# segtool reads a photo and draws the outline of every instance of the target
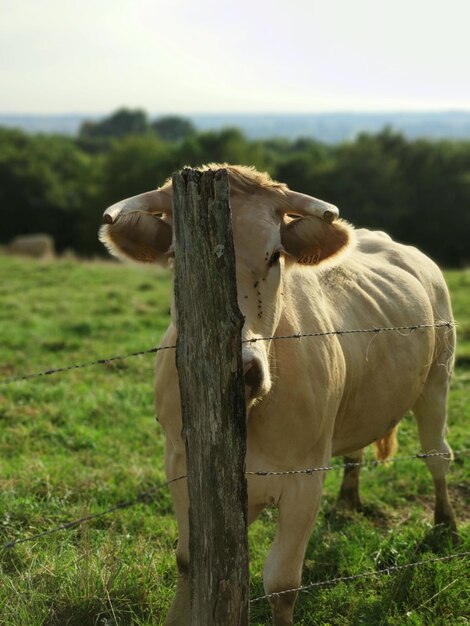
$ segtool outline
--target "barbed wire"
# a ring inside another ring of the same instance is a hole
[[[403,331],[408,330],[412,332],[420,329],[439,328],[445,327],[450,328],[454,327],[458,324],[453,320],[451,321],[441,321],[430,324],[419,324],[406,326],[384,327],[375,327],[364,329],[349,329],[303,333],[295,333],[287,335],[278,335],[249,339],[242,342],[243,343],[255,343],[259,341],[265,341],[285,339],[299,339],[303,337],[338,336],[357,333],[373,333],[380,334],[381,332],[394,331]]]
[[[392,566],[375,571],[363,572],[353,575],[336,577],[328,580],[313,582],[299,587],[263,595],[250,600],[250,603],[255,603],[262,600],[280,596],[286,594],[296,592],[307,592],[312,588],[325,586],[341,582],[350,582],[361,578],[377,576],[384,574],[437,562],[450,560],[460,558],[468,558],[470,555],[470,550],[464,552],[456,553],[449,555],[440,557],[436,557],[401,565]]]
[[[176,348],[175,345],[168,346],[156,347],[124,354],[84,362],[56,368],[52,368],[39,372],[5,378],[0,380],[0,386],[6,385],[12,383],[22,381],[77,369],[85,368],[90,366],[107,364],[114,361],[123,360],[134,357],[157,352],[159,351]]]
[[[364,333],[372,333],[379,334],[383,332],[391,332],[410,331],[410,333],[420,329],[439,328],[451,328],[456,326],[456,321],[441,321],[431,324],[418,324],[406,326],[384,327],[375,327],[363,329],[346,329],[326,331],[320,331],[304,333],[295,333],[288,335],[278,335],[263,337],[259,337],[243,340],[241,344],[251,344],[262,341],[266,341],[290,339],[296,339],[327,336],[340,336],[349,334]],[[119,355],[84,362],[56,368],[51,368],[39,372],[8,377],[0,380],[0,386],[4,386],[10,384],[18,382],[83,368],[98,365],[103,365],[116,361],[158,352],[164,350],[175,349],[177,345],[168,345],[141,350]]]
[[[183,475],[160,484],[146,491],[138,493],[134,498],[125,501],[121,501],[105,510],[92,514],[81,517],[72,521],[66,522],[55,527],[30,536],[4,543],[0,548],[5,549],[12,548],[20,544],[36,540],[63,530],[71,529],[83,523],[100,518],[109,514],[135,505],[141,503],[147,504],[154,495],[170,484],[188,477]]]
[[[398,463],[404,461],[419,459],[423,459],[435,457],[442,457],[451,461],[453,457],[455,457],[470,453],[470,449],[464,449],[450,453],[444,452],[439,452],[419,453],[412,455],[391,458],[383,460],[369,460],[357,462],[349,462],[341,464],[336,464],[327,466],[301,469],[278,471],[269,471],[261,470],[244,472],[246,475],[261,476],[277,476],[303,474],[310,474],[320,472],[358,467],[373,467],[393,463]]]
[[[35,540],[63,530],[67,530],[75,527],[81,524],[107,515],[122,509],[128,508],[140,503],[147,503],[151,501],[151,497],[165,487],[173,483],[187,478],[187,475],[182,475],[160,484],[146,491],[138,493],[134,498],[125,501],[121,501],[111,507],[100,512],[81,517],[75,520],[61,524],[56,527],[30,536],[5,543],[0,548],[5,549],[12,548],[19,544]],[[355,463],[350,462],[328,466],[294,470],[278,471],[266,471],[262,470],[254,471],[246,471],[244,475],[265,476],[274,476],[304,474],[311,474],[316,472],[336,470],[354,467],[375,467],[379,465],[391,463],[397,463],[411,460],[424,459],[432,457],[443,457],[451,460],[449,453],[430,452],[392,458],[387,460],[374,460]],[[453,452],[453,457],[464,455],[470,453],[470,449],[464,449]]]

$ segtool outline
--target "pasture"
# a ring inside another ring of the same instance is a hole
[[[150,354],[0,386],[0,539],[2,544],[44,531],[71,520],[112,507],[163,482],[163,434],[155,418],[153,403],[154,355]],[[0,551],[0,623],[10,626],[162,624],[175,584],[174,546],[178,535],[167,489],[163,489],[138,503],[69,530],[65,530]],[[0,257],[0,378],[132,352],[157,345],[169,319],[170,283],[167,272],[107,263],[60,261],[51,263]],[[432,480],[422,461],[410,460],[362,470],[363,514],[339,514],[333,509],[342,472],[330,471],[326,476],[322,511],[308,547],[303,582],[318,581],[470,550],[470,454],[457,456],[449,474],[450,489],[459,524],[461,544],[454,547],[432,530]],[[457,559],[401,570],[395,573],[317,588],[298,597],[295,623],[306,625],[386,625],[470,624],[469,561]],[[447,271],[460,338],[449,407],[450,443],[455,451],[470,448],[470,271]],[[251,597],[262,596],[262,563],[273,535],[275,511],[269,509],[250,529]],[[399,457],[420,451],[413,418],[406,417],[399,430]],[[270,607],[263,601],[251,605],[251,624],[270,624]]]

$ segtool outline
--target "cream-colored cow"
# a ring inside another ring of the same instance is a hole
[[[383,233],[355,229],[340,219],[335,206],[295,192],[248,167],[226,166],[229,172],[239,306],[246,319],[242,339],[316,331],[422,325],[431,327],[408,332],[362,333],[243,344],[248,423],[246,470],[289,470],[329,465],[332,456],[349,455],[358,458],[363,447],[381,438],[387,448],[396,425],[410,408],[417,419],[422,451],[447,453],[449,458],[433,457],[426,460],[436,488],[435,521],[455,529],[455,517],[448,498],[446,476],[452,452],[446,440],[446,402],[453,361],[455,338],[454,328],[432,327],[437,321],[453,319],[448,291],[438,266],[414,248],[396,243]],[[248,477],[249,521],[253,521],[267,505],[277,505],[279,512],[278,529],[263,570],[266,594],[299,587],[305,550],[320,506],[323,473],[308,475]],[[170,180],[162,188],[118,203],[107,209],[100,237],[113,254],[145,262],[165,262],[172,254],[172,190]],[[174,351],[161,351],[157,359],[155,392],[158,418],[166,432],[166,469],[168,480],[186,473],[177,372]],[[185,481],[177,481],[170,486],[179,526],[177,561],[180,574],[175,600],[167,617],[166,625],[188,625],[188,499]],[[275,626],[292,625],[296,592],[275,596],[271,601]],[[357,477],[344,476],[342,494],[354,503],[357,498]],[[176,328],[172,321],[161,345],[175,344]]]

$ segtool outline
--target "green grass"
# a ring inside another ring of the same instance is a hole
[[[163,431],[155,421],[153,403],[153,355],[147,355],[0,387],[0,543],[26,537],[79,517],[103,510],[163,481]],[[152,501],[124,509],[81,526],[0,551],[0,624],[9,626],[161,624],[174,591],[176,575],[173,552],[178,534],[167,489],[163,489]],[[170,283],[165,272],[105,263],[42,262],[0,257],[0,378],[145,349],[157,344],[168,322]],[[470,549],[470,457],[457,457],[449,475],[452,497],[459,519],[461,545],[453,549],[444,540],[432,542],[431,526],[433,497],[431,480],[422,462],[410,461],[362,471],[362,493],[366,513],[340,516],[333,509],[341,475],[337,470],[328,473],[325,484],[324,505],[307,551],[303,583],[385,567]],[[321,587],[298,597],[295,623],[307,625],[386,625],[470,624],[468,561],[454,560],[401,571],[395,574]],[[448,273],[460,339],[457,368],[450,400],[450,441],[454,449],[469,448],[470,398],[470,271]],[[268,509],[250,530],[251,568],[251,597],[262,595],[262,563],[274,533],[276,512]],[[414,420],[406,417],[399,431],[400,455],[412,454],[419,449]],[[252,605],[251,624],[270,624],[270,609],[265,601]]]

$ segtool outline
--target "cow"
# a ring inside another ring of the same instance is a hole
[[[332,457],[342,455],[358,460],[364,447],[377,440],[383,459],[393,450],[397,424],[409,409],[416,416],[422,453],[442,453],[425,459],[435,486],[435,522],[456,531],[455,515],[449,501],[446,476],[453,452],[446,440],[446,405],[455,347],[455,328],[439,322],[453,320],[449,295],[441,270],[416,248],[396,243],[386,233],[354,228],[339,217],[336,206],[293,190],[250,167],[210,164],[199,170],[226,168],[229,176],[239,309],[245,318],[242,334],[247,414],[246,471],[282,471],[329,466]],[[266,595],[299,588],[305,551],[319,510],[324,472],[308,475],[248,476],[248,522],[253,522],[267,505],[279,509],[277,532],[264,566],[264,586]],[[169,263],[173,254],[172,187],[170,179],[160,188],[117,203],[106,210],[100,237],[113,255],[146,263]],[[186,473],[179,389],[174,350],[163,350],[157,357],[155,395],[157,416],[166,433],[165,464],[168,481]],[[182,626],[189,624],[188,553],[188,496],[185,480],[169,485],[180,531],[176,555],[179,574],[176,594],[165,624]],[[413,332],[331,334],[283,341],[250,341],[258,338],[347,329],[404,327],[419,325]],[[291,626],[297,593],[293,591],[270,597],[274,626]],[[341,498],[355,507],[358,503],[357,472],[346,472],[341,490]],[[172,346],[176,340],[175,311],[161,345]]]

